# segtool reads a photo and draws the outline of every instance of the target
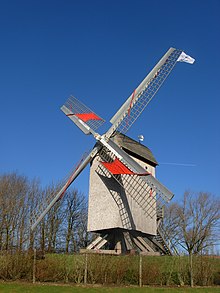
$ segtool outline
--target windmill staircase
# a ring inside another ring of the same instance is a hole
[[[164,214],[163,207],[158,209],[157,210],[157,235],[152,238],[151,241],[156,247],[160,251],[161,255],[173,255],[173,251],[171,249],[170,244],[169,246],[165,238],[165,232],[163,228],[163,220]]]

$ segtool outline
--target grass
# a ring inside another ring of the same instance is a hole
[[[168,292],[175,293],[215,293],[220,292],[220,287],[202,287],[192,288],[186,287],[182,288],[178,287],[174,288],[168,287],[170,288],[154,287],[141,287],[143,288],[135,287],[104,287],[100,286],[94,287],[90,286],[84,287],[86,286],[75,286],[58,284],[56,285],[46,284],[48,283],[40,284],[22,283],[6,282],[8,283],[2,282],[0,285],[0,293],[59,293],[87,293],[85,292],[92,293],[150,293],[170,293]]]

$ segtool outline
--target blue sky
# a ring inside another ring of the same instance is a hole
[[[94,145],[94,139],[85,135],[60,111],[60,107],[70,95],[74,95],[107,121],[102,131],[107,130],[110,125],[108,121],[156,63],[171,46],[183,50],[196,59],[195,64],[178,63],[156,96],[127,134],[136,140],[139,134],[143,134],[145,138],[144,142],[152,151],[160,164],[157,169],[157,178],[176,194],[176,200],[188,189],[195,191],[207,191],[219,196],[220,184],[219,172],[220,158],[220,117],[219,113],[220,105],[219,75],[220,61],[219,55],[220,49],[220,0],[200,1],[194,0],[181,2],[177,1],[118,0],[106,1],[95,0],[77,1],[58,0],[30,1],[25,0],[15,1],[1,1],[0,3],[0,97],[1,101],[0,114],[1,143],[0,148],[0,174],[16,171],[31,178],[38,177],[43,185],[63,179],[79,160],[84,151],[89,151]],[[87,195],[89,168],[72,185]],[[193,168],[162,163],[194,164]]]

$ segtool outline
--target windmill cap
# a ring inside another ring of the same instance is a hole
[[[156,165],[157,167],[158,163],[150,149],[142,144],[123,134],[118,132],[116,132],[114,136],[112,138],[115,143],[121,147],[129,154],[132,156],[137,158],[155,167]]]

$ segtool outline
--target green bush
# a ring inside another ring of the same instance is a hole
[[[32,262],[31,255],[23,253],[16,254],[6,253],[2,254],[4,255],[0,255],[0,279],[7,280],[20,280],[18,279],[25,280],[30,280],[30,279],[32,275]]]
[[[92,284],[117,285],[138,285],[139,281],[139,256],[135,255],[117,256],[94,254],[81,255],[79,254],[72,255],[60,254],[49,254],[44,257],[36,260],[36,269],[35,280],[41,282],[56,282],[81,284],[85,282],[85,272],[87,279],[87,283]],[[166,256],[162,257],[152,256],[142,256],[142,285],[189,285],[189,266],[188,257],[172,257]],[[26,280],[31,281],[33,274],[33,253],[15,253],[17,254],[2,253],[0,256],[0,279],[5,280]],[[193,266],[194,284],[202,286],[220,285],[220,259],[216,258],[201,256],[193,257]]]

